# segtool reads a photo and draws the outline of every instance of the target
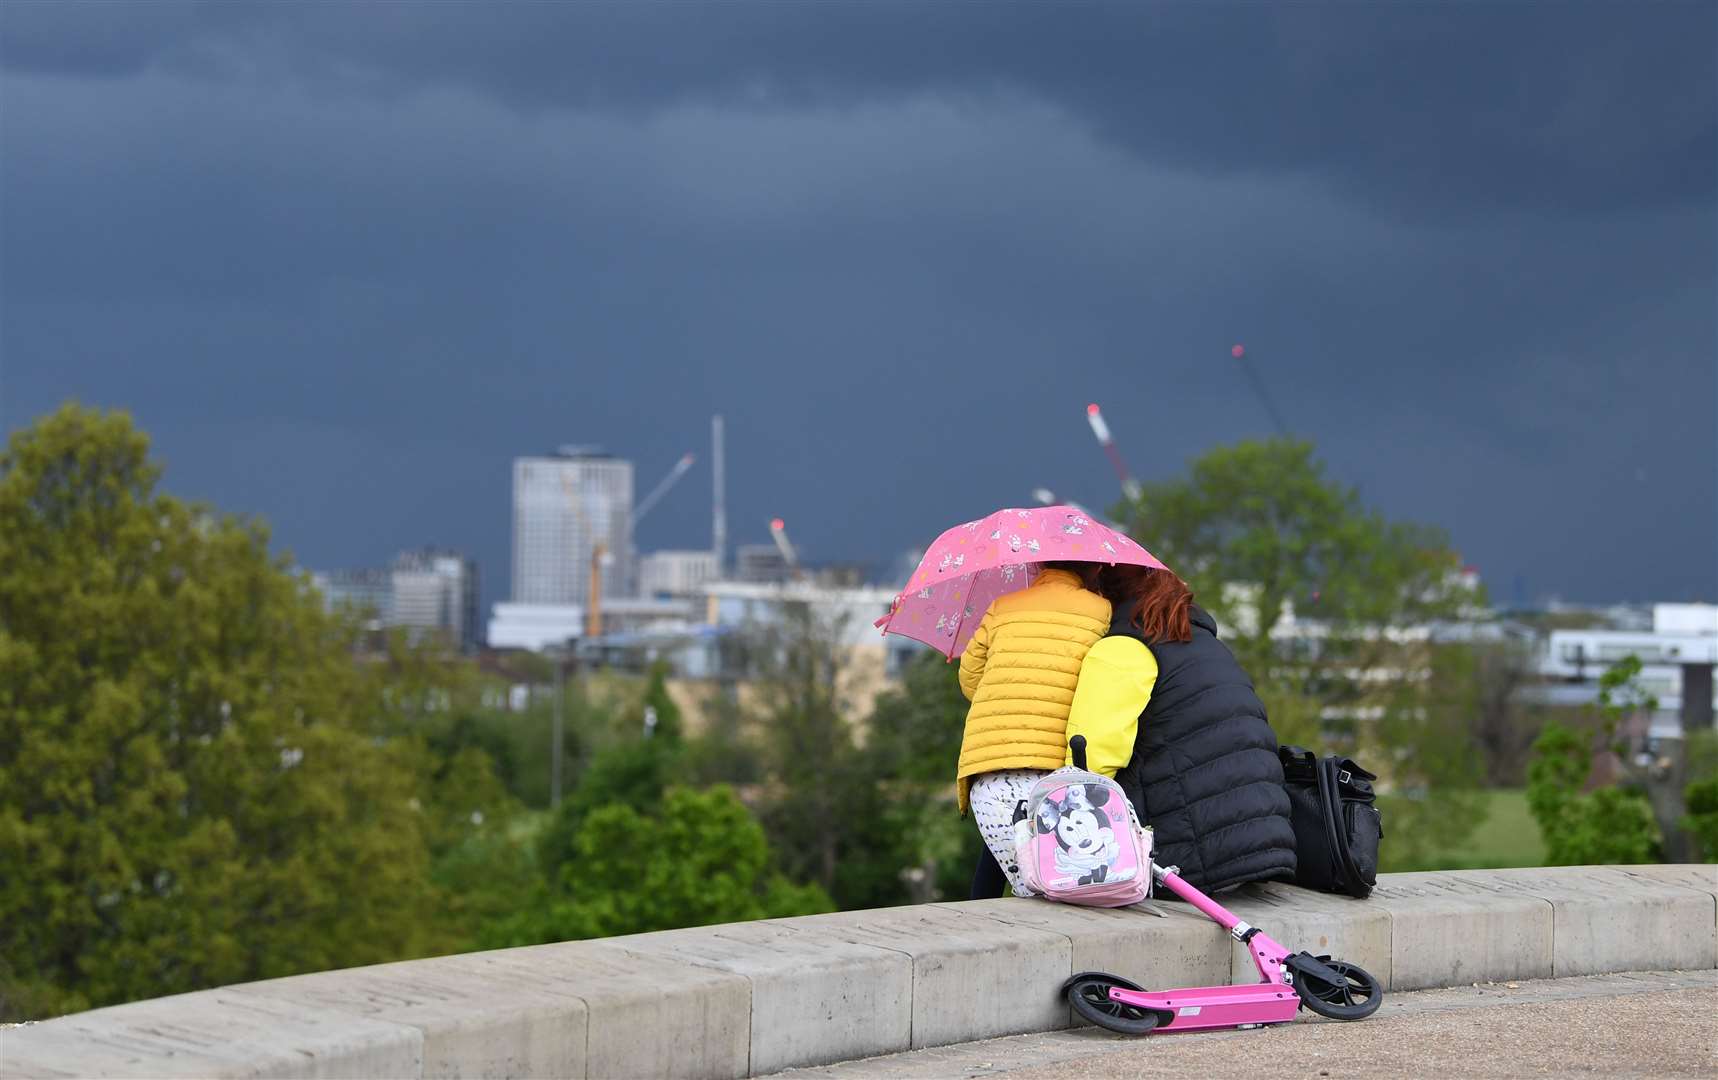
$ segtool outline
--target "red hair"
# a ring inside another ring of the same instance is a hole
[[[1102,591],[1118,611],[1129,606],[1133,607],[1130,621],[1147,642],[1188,642],[1192,638],[1190,612],[1194,597],[1190,587],[1172,571],[1124,564],[1106,568],[1101,576]]]

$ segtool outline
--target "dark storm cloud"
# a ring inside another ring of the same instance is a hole
[[[0,423],[12,428],[69,395],[133,408],[158,440],[177,488],[263,514],[307,563],[349,565],[432,539],[476,550],[493,599],[507,587],[507,459],[566,441],[601,441],[639,459],[642,485],[704,439],[711,410],[728,413],[733,534],[747,541],[777,512],[814,555],[882,559],[953,519],[1023,499],[1037,483],[1101,504],[1112,490],[1079,408],[1099,396],[1140,473],[1164,477],[1205,446],[1266,431],[1265,417],[1225,356],[1233,339],[1247,339],[1292,426],[1389,514],[1443,523],[1507,599],[1518,573],[1531,593],[1670,599],[1718,594],[1718,481],[1714,477],[1714,17],[1711,5],[1365,7],[820,5],[24,5],[0,5],[0,217],[5,319]],[[707,536],[708,481],[700,471],[643,528],[646,546],[693,546]]]
[[[1100,133],[1155,163],[1230,173],[1289,172],[1319,176],[1403,213],[1455,212],[1492,206],[1571,211],[1649,206],[1708,199],[1718,176],[1718,126],[1711,105],[1718,8],[1708,3],[1304,4],[1236,8],[1230,5],[834,4],[487,4],[243,5],[234,3],[102,5],[100,19],[74,5],[15,3],[8,8],[3,61],[17,71],[124,74],[159,66],[221,79],[268,72],[383,93],[460,85],[523,107],[640,108],[690,101],[757,107],[832,106],[922,94],[1032,95],[1066,108]]]

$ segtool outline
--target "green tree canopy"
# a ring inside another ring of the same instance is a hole
[[[939,654],[927,649],[907,666],[901,685],[878,696],[868,722],[856,772],[869,780],[880,797],[873,839],[850,856],[839,897],[853,896],[861,906],[967,898],[972,872],[982,841],[972,822],[957,815],[954,793],[954,777],[969,704],[959,689],[955,667]]]
[[[763,828],[728,787],[719,785],[702,792],[678,788],[596,808],[582,818],[568,851],[553,860],[559,867],[558,886],[531,909],[494,926],[486,942],[499,946],[579,939],[828,911],[832,904],[816,886],[794,886],[776,872]]]
[[[372,686],[352,663],[350,633],[269,549],[261,525],[211,512],[161,493],[146,439],[126,416],[69,405],[12,436],[0,459],[0,867],[0,1016],[39,1015],[229,982],[407,956],[424,948],[430,897],[422,745],[382,736]]]
[[[1461,581],[1459,561],[1445,534],[1434,527],[1390,520],[1365,504],[1357,490],[1330,477],[1308,442],[1280,439],[1216,448],[1193,460],[1184,476],[1145,486],[1138,500],[1117,509],[1137,538],[1188,581],[1254,682],[1283,741],[1354,752],[1381,771],[1397,794],[1386,811],[1395,820],[1385,857],[1410,856],[1418,845],[1451,846],[1473,828],[1478,805],[1461,803],[1460,790],[1478,786],[1484,775],[1471,760],[1474,661],[1463,650],[1436,645],[1426,633],[1430,624],[1462,613],[1483,599]],[[1289,611],[1312,631],[1287,638],[1272,637],[1280,619]],[[1416,797],[1431,787],[1457,799],[1455,812],[1447,796],[1436,811]]]
[[[553,812],[537,841],[538,862],[551,885],[561,881],[563,864],[577,851],[577,839],[587,818],[595,811],[611,805],[635,805],[653,801],[678,781],[684,747],[674,738],[653,738],[615,744],[598,752],[580,778],[578,784]]]
[[[1534,743],[1535,755],[1529,767],[1528,803],[1545,840],[1548,865],[1625,864],[1655,861],[1660,845],[1659,831],[1648,801],[1637,791],[1607,785],[1583,792],[1591,772],[1595,738],[1555,722],[1548,723]]]
[[[668,691],[667,682],[669,667],[666,661],[658,661],[651,666],[643,706],[654,712],[655,719],[654,738],[678,740],[683,737],[683,724],[680,710]]]
[[[1191,462],[1186,476],[1145,486],[1138,501],[1121,509],[1139,539],[1191,584],[1202,604],[1223,622],[1226,637],[1249,657],[1270,655],[1269,632],[1287,608],[1342,628],[1407,623],[1454,614],[1470,597],[1454,584],[1459,562],[1444,532],[1426,525],[1390,521],[1364,504],[1357,489],[1331,478],[1309,442],[1279,439],[1217,447]]]

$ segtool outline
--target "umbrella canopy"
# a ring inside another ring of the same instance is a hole
[[[896,633],[930,645],[951,658],[961,654],[995,597],[1025,587],[1035,579],[1043,562],[1068,560],[1166,569],[1163,563],[1126,535],[1094,520],[1076,507],[1057,505],[1033,508],[1007,508],[947,530],[932,545],[887,614],[875,624],[886,633]]]

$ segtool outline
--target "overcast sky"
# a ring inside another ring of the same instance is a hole
[[[173,491],[268,518],[281,545],[315,568],[370,565],[425,542],[466,548],[481,561],[488,599],[505,599],[510,568],[510,458],[568,442],[599,443],[638,461],[640,495],[688,449],[701,463],[639,530],[643,548],[709,544],[708,416],[727,415],[731,538],[760,543],[778,514],[808,558],[883,561],[957,521],[1029,499],[1038,485],[1102,507],[1117,489],[1082,412],[1099,400],[1135,472],[1167,478],[1202,450],[1272,430],[1228,347],[1243,340],[1293,432],[1314,440],[1333,471],[1389,514],[1443,525],[1500,598],[1718,599],[1718,5],[1709,2],[1378,4],[410,4],[6,3],[0,6],[0,430],[11,431],[68,398],[130,409],[152,435]]]

